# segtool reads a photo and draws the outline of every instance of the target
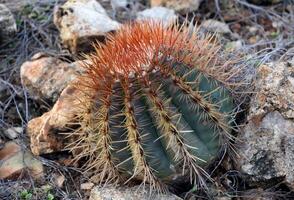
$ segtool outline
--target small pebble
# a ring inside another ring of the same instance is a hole
[[[65,181],[65,176],[61,174],[55,174],[53,175],[54,181],[54,183],[60,188],[62,188]]]
[[[87,183],[82,183],[80,187],[81,187],[82,190],[91,190],[94,186],[94,184],[90,182],[85,182]]]
[[[11,127],[13,128],[9,128],[5,130],[4,131],[4,135],[10,139],[12,140],[18,137],[20,133],[21,134],[23,132],[23,128],[21,127]]]

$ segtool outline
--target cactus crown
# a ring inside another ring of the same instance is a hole
[[[127,181],[133,178],[139,179],[150,184],[152,188],[161,191],[166,188],[165,183],[181,175],[186,175],[195,183],[202,185],[209,176],[205,169],[219,154],[223,146],[230,144],[233,138],[231,134],[234,117],[234,105],[230,90],[232,86],[230,80],[236,72],[231,67],[232,63],[219,56],[220,47],[214,42],[212,36],[199,37],[197,28],[184,25],[180,27],[176,25],[165,27],[160,23],[152,22],[142,22],[123,26],[115,35],[109,35],[106,44],[97,44],[95,52],[87,56],[89,62],[85,63],[86,72],[75,85],[84,92],[84,96],[79,97],[81,102],[79,119],[80,127],[76,132],[71,134],[72,143],[67,146],[75,153],[75,160],[87,158],[84,164],[84,171],[92,171],[97,179],[102,183]]]

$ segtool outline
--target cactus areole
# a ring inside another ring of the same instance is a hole
[[[67,146],[74,154],[77,161],[83,159],[83,168],[85,172],[91,171],[101,183],[114,182],[125,183],[132,179],[140,179],[145,183],[149,183],[154,189],[162,190],[168,182],[184,175],[190,178],[193,183],[204,184],[209,175],[205,168],[220,156],[221,150],[231,142],[233,138],[231,134],[234,117],[234,103],[230,92],[231,88],[230,80],[234,73],[231,66],[231,62],[220,56],[220,49],[211,36],[200,37],[195,27],[174,25],[170,27],[166,27],[156,22],[142,22],[123,26],[115,35],[109,35],[106,44],[95,44],[96,51],[85,57],[89,60],[85,63],[86,73],[76,82],[76,87],[84,91],[84,95],[79,97],[81,110],[78,119],[80,128],[70,135],[72,142]]]

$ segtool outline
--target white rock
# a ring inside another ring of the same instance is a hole
[[[5,136],[9,138],[9,139],[13,139],[17,138],[20,133],[22,133],[23,129],[22,127],[11,127],[13,128],[9,128],[5,130],[4,131]]]
[[[114,31],[118,29],[120,25],[119,23],[111,19],[107,14],[104,8],[95,0],[83,0],[77,1],[73,0],[69,0],[62,6],[55,8],[54,13],[54,23],[60,31],[60,36],[64,45],[72,51],[70,52],[76,53],[82,51],[89,51],[91,48],[92,42],[96,40],[103,40],[105,35],[109,32]]]
[[[8,37],[12,34],[14,34],[17,30],[17,26],[13,15],[9,9],[3,4],[0,4],[0,37]]]
[[[163,21],[161,22],[165,25],[169,25],[176,21],[177,17],[174,10],[163,7],[152,7],[154,8],[147,9],[143,11],[137,13],[137,20],[146,20],[148,19],[156,21]]]
[[[206,20],[202,22],[201,27],[202,27],[207,30],[211,32],[224,33],[222,34],[231,33],[231,31],[228,25],[222,22],[216,20],[208,19],[210,20]]]

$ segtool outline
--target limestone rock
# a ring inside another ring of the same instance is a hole
[[[231,31],[228,25],[222,22],[216,20],[208,19],[210,20],[206,20],[202,22],[201,27],[211,32],[213,32],[225,34],[231,33]]]
[[[92,49],[92,42],[97,40],[103,41],[107,33],[114,31],[118,29],[120,24],[109,17],[106,12],[104,8],[95,0],[83,0],[79,1],[73,0],[69,0],[63,5],[55,8],[54,13],[54,23],[60,32],[60,36],[64,45],[68,48],[74,53],[88,51]]]
[[[21,176],[24,175],[24,172],[28,172],[31,177],[35,179],[40,179],[43,175],[43,166],[41,162],[32,156],[30,152],[27,151],[22,149],[19,145],[14,142],[9,142],[5,144],[5,145],[0,151],[0,179],[18,179],[20,175]]]
[[[17,30],[17,26],[13,15],[9,9],[3,4],[0,4],[0,40],[1,38],[3,39],[10,36],[10,35],[14,34]]]
[[[199,7],[202,0],[151,0],[151,7],[162,6],[172,9],[173,9],[178,12],[182,14],[183,14],[194,11],[198,10]]]
[[[49,99],[55,102],[63,89],[71,82],[75,79],[78,74],[82,71],[81,62],[68,63],[62,61],[57,58],[53,57],[49,57],[41,53],[37,53],[39,54],[34,55],[32,59],[24,63],[21,67],[21,77],[22,83],[28,90],[31,96],[35,99]]]
[[[31,149],[33,154],[38,155],[50,153],[62,150],[64,146],[65,135],[59,134],[63,132],[68,132],[67,125],[74,121],[75,117],[79,112],[79,108],[77,105],[79,102],[79,98],[83,91],[77,90],[74,86],[70,85],[64,89],[59,98],[51,110],[40,117],[30,120],[27,127],[27,132],[30,138],[31,144]]]
[[[137,199],[144,200],[150,200],[148,199],[157,200],[180,200],[182,199],[172,194],[154,194],[150,195],[149,190],[148,188],[139,187],[137,186],[129,188],[127,187],[121,187],[117,188],[109,186],[102,188],[101,187],[97,187],[93,188],[91,192],[90,199],[88,200],[110,200],[108,199],[115,200],[139,200]]]
[[[294,82],[293,84],[294,65],[284,62],[279,63],[273,63],[259,67],[256,83],[256,97],[252,99],[248,119],[248,123],[244,129],[244,133],[240,134],[240,139],[243,144],[240,150],[241,157],[239,161],[242,170],[248,177],[249,184],[260,186],[261,185],[270,185],[272,181],[278,181],[283,180],[290,187],[294,188],[294,123],[293,119],[294,107]]]
[[[137,20],[146,20],[148,19],[156,21],[162,21],[163,24],[167,26],[171,24],[176,21],[177,17],[177,16],[174,11],[174,10],[163,7],[152,7],[154,8],[147,9],[143,11],[137,13]]]

